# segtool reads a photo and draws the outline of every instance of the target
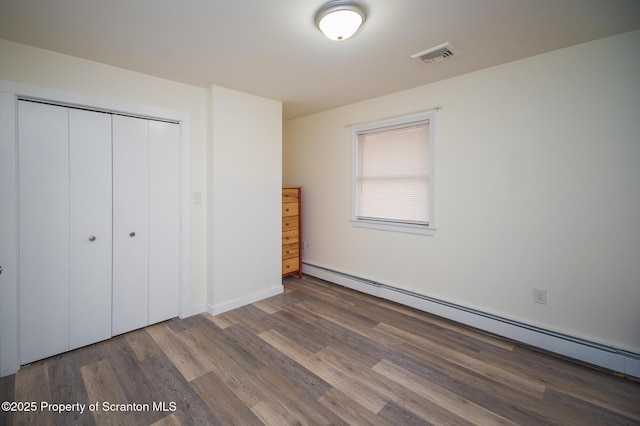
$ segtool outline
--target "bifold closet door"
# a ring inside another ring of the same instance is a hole
[[[20,101],[18,107],[18,129],[19,135],[18,156],[19,216],[19,332],[20,342],[19,359],[21,365],[69,350],[69,228],[69,175],[68,112],[66,108],[29,102]]]
[[[149,325],[178,316],[179,310],[179,264],[180,248],[179,231],[180,227],[179,216],[179,126],[175,123],[149,121]]]
[[[75,348],[109,338],[111,333],[111,117],[106,114],[20,100],[18,109],[19,133],[19,237],[20,363],[24,364]]]
[[[18,114],[19,256],[19,309],[20,363],[25,364],[177,316],[179,312],[179,258],[180,254],[179,189],[179,128],[178,124],[77,109],[19,100]]]
[[[179,150],[179,128],[178,124],[131,117],[113,116],[113,200],[114,204],[113,239],[113,294],[112,333],[116,335],[178,316],[179,310]]]
[[[73,109],[69,109],[70,181],[70,298],[70,350],[112,337],[111,336],[112,244],[112,203],[111,118],[110,114]]]
[[[112,335],[116,335],[148,325],[149,264],[148,201],[149,173],[149,131],[148,120],[122,116],[113,116],[113,125],[113,285]]]

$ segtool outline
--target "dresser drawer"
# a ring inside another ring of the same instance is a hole
[[[296,229],[298,229],[298,216],[292,216],[288,217],[284,217],[282,220],[282,231],[286,231]]]
[[[299,234],[297,229],[295,230],[284,231],[282,234],[282,242],[283,246],[289,244],[298,243],[298,236]]]
[[[282,261],[282,273],[283,275],[291,272],[298,271],[299,265],[299,260],[298,256],[293,258],[287,259]]]
[[[294,244],[290,244],[283,246],[282,251],[282,259],[288,259],[294,257],[298,257],[299,255],[299,244],[295,243]]]
[[[282,216],[284,217],[297,216],[299,211],[298,207],[298,203],[283,203],[282,206]]]
[[[297,203],[298,201],[298,189],[294,188],[286,188],[282,190],[282,197],[283,203]]]

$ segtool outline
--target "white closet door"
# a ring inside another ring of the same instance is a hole
[[[112,334],[115,335],[146,326],[148,322],[148,147],[148,120],[121,116],[113,116],[113,289]]]
[[[180,253],[179,224],[179,125],[172,123],[149,121],[149,325],[178,316],[179,310],[179,259]]]
[[[109,114],[72,109],[69,111],[70,181],[70,315],[70,350],[111,337],[111,270],[112,239],[111,224],[112,219],[111,150],[111,118]]]
[[[20,347],[19,362],[24,364],[66,351],[69,344],[69,162],[68,135],[68,112],[66,108],[24,101],[20,101],[18,107],[18,119],[19,139],[18,147],[19,213],[19,265]]]

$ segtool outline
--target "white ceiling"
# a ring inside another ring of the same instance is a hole
[[[325,39],[314,24],[314,14],[325,0],[0,0],[0,38],[67,54],[201,87],[214,84],[282,101],[284,118],[289,119],[414,87],[480,69],[576,44],[640,28],[640,0],[361,0],[370,12],[367,21],[354,37],[341,43]],[[443,62],[427,65],[410,59],[410,55],[445,42],[450,42],[462,53]]]

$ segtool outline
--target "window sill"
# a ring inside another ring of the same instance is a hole
[[[406,233],[429,236],[433,236],[435,234],[436,228],[428,225],[422,225],[403,223],[394,223],[370,220],[352,219],[351,221],[353,226],[356,227],[381,230],[395,232],[399,232]]]

